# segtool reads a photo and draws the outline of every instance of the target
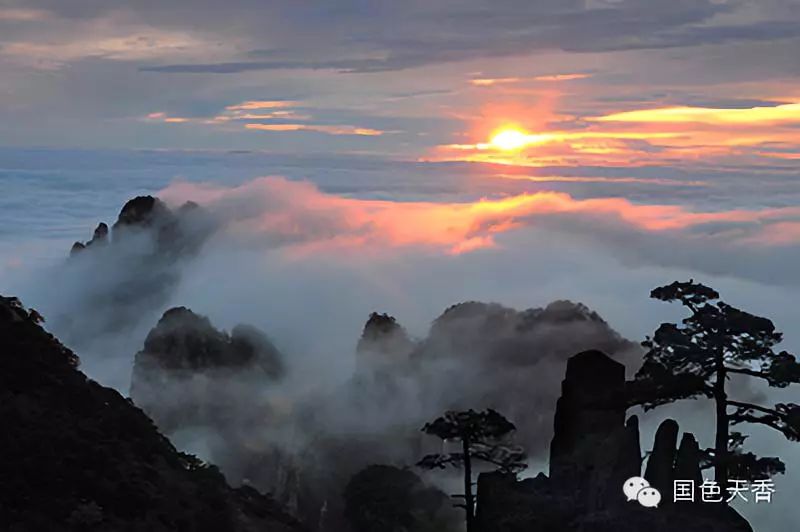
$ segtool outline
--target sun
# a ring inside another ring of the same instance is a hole
[[[500,131],[490,138],[490,143],[491,145],[503,151],[512,151],[520,149],[529,143],[529,135],[522,131],[512,128],[508,128]]]

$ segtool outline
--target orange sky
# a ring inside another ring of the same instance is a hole
[[[489,103],[475,116],[463,142],[435,146],[422,160],[445,161],[478,161],[530,166],[569,166],[592,165],[627,166],[667,164],[680,160],[716,160],[733,157],[793,160],[800,156],[800,103],[778,101],[770,105],[734,108],[717,108],[684,106],[635,108],[593,116],[574,116],[559,114],[556,110],[562,98],[550,91],[534,104],[527,106],[518,103],[502,105]]]

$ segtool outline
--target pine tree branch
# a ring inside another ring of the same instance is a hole
[[[778,421],[765,416],[761,417],[748,414],[737,414],[732,417],[732,424],[749,423],[762,424],[783,433],[788,439],[795,439],[796,437],[791,430],[784,426]]]
[[[746,375],[766,379],[764,380],[769,380],[769,375],[763,372],[759,371],[752,370],[744,368],[737,368],[725,367],[725,371],[728,373],[732,373]]]
[[[780,413],[773,409],[754,404],[736,401],[728,400],[727,403],[730,406],[736,407],[740,409],[751,410],[756,410],[765,413],[769,415],[780,416]]]
[[[753,404],[735,401],[728,401],[728,404],[737,408],[737,410],[728,416],[733,425],[744,423],[755,423],[768,426],[782,433],[788,439],[794,441],[800,441],[800,424],[798,414],[800,407],[794,404],[778,404],[775,409],[771,409]],[[765,415],[758,416],[753,414],[754,411],[760,412]]]

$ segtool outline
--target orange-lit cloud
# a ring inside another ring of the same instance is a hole
[[[489,77],[483,78],[473,78],[469,80],[471,85],[485,87],[501,85],[515,84],[529,82],[550,82],[569,81],[590,78],[592,74],[578,73],[566,73],[560,74],[543,75],[531,77],[509,77],[493,78]]]
[[[548,81],[552,82],[557,81],[567,81],[585,79],[592,77],[590,74],[580,73],[573,73],[569,74],[561,74],[547,75],[537,76],[532,79],[539,81]]]
[[[800,103],[791,103],[767,107],[737,108],[733,109],[693,107],[675,107],[630,111],[603,116],[592,119],[601,122],[675,123],[701,123],[715,125],[748,124],[759,123],[800,122]]]
[[[786,222],[778,222],[765,226],[759,233],[748,239],[748,241],[755,245],[779,246],[796,245],[800,240],[800,221],[788,221]]]
[[[521,78],[513,77],[506,77],[504,78],[475,78],[470,80],[470,84],[477,86],[488,86],[511,83],[516,83],[521,81]]]
[[[707,182],[700,180],[691,180],[691,181],[660,178],[628,177],[586,176],[572,176],[534,175],[499,173],[501,174],[494,174],[495,177],[513,180],[521,180],[542,183],[607,183],[630,184],[643,184],[665,186],[688,187],[703,187],[708,186]]]
[[[151,113],[145,116],[144,120],[150,122],[173,123],[190,123],[217,126],[233,124],[246,130],[280,132],[288,132],[309,131],[323,133],[330,135],[375,136],[382,136],[385,132],[377,129],[344,124],[317,124],[303,121],[314,119],[312,115],[300,113],[291,108],[296,102],[278,101],[248,101],[238,104],[227,106],[224,112],[216,116],[210,117],[188,117],[172,116],[160,111]],[[252,122],[257,120],[265,122]]]
[[[299,131],[311,131],[324,133],[333,135],[379,136],[385,132],[375,129],[344,125],[327,125],[305,124],[294,123],[276,124],[270,124],[248,123],[244,127],[249,130],[270,131],[276,132]]]
[[[442,147],[457,150],[475,150],[482,151],[501,150],[505,151],[552,143],[561,143],[570,141],[591,139],[610,140],[633,140],[666,139],[678,137],[679,133],[659,132],[654,133],[640,132],[597,132],[589,131],[579,132],[557,131],[542,133],[527,133],[519,132],[509,135],[510,130],[498,132],[487,142],[481,142],[473,144],[449,144]]]
[[[240,111],[244,110],[249,111],[253,110],[274,109],[286,108],[296,106],[297,102],[278,100],[252,100],[233,105],[227,106],[226,109],[230,111]]]
[[[161,122],[168,123],[184,123],[192,121],[192,119],[184,117],[180,117],[170,116],[163,112],[155,112],[148,114],[145,118],[146,120],[151,121]]]
[[[800,244],[800,207],[710,212],[696,212],[677,205],[642,205],[618,198],[576,199],[565,193],[545,192],[462,203],[402,202],[350,198],[322,193],[313,184],[266,177],[232,189],[186,183],[174,184],[160,194],[167,200],[177,202],[189,199],[208,205],[210,209],[223,209],[236,220],[235,227],[246,234],[266,236],[268,242],[304,249],[354,247],[367,251],[382,247],[429,246],[451,253],[461,253],[494,246],[496,235],[527,227],[532,227],[549,218],[568,216],[595,230],[600,225],[624,227],[631,231],[660,232],[680,232],[708,224],[745,225],[751,229],[738,237],[744,242],[765,230],[773,237],[765,245]],[[689,230],[684,238],[694,238]],[[726,245],[734,240],[726,238]]]

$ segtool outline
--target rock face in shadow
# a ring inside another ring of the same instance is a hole
[[[660,424],[655,434],[652,452],[648,461],[644,476],[651,485],[663,493],[671,493],[673,485],[675,458],[677,450],[677,440],[679,432],[679,427],[677,422],[671,419],[667,419]]]
[[[7,429],[0,431],[0,517],[3,531],[14,532],[162,532],[179,530],[203,532],[300,532],[304,529],[272,500],[249,488],[230,489],[217,469],[176,450],[140,409],[111,389],[93,382],[77,369],[78,357],[39,326],[41,318],[12,298],[0,297],[0,418]]]
[[[550,475],[518,481],[513,477],[499,473],[481,474],[478,481],[477,521],[482,532],[753,532],[746,520],[729,506],[704,503],[672,503],[672,480],[677,479],[700,479],[699,450],[694,436],[686,432],[677,448],[678,426],[674,420],[666,420],[658,429],[653,453],[648,461],[644,477],[662,491],[662,502],[657,509],[645,508],[635,501],[627,502],[621,488],[626,478],[641,475],[641,451],[639,445],[638,422],[634,416],[625,421],[625,375],[622,366],[599,351],[587,351],[574,356],[569,360],[555,417],[555,428],[551,449]]]
[[[554,434],[550,449],[550,476],[557,491],[568,493],[587,509],[607,508],[619,501],[619,490],[625,479],[639,474],[641,453],[638,445],[638,421],[633,417],[628,428],[625,423],[625,403],[619,400],[624,392],[625,367],[599,351],[586,351],[572,357],[567,364],[566,377],[562,384],[562,394],[557,403],[554,424]]]

